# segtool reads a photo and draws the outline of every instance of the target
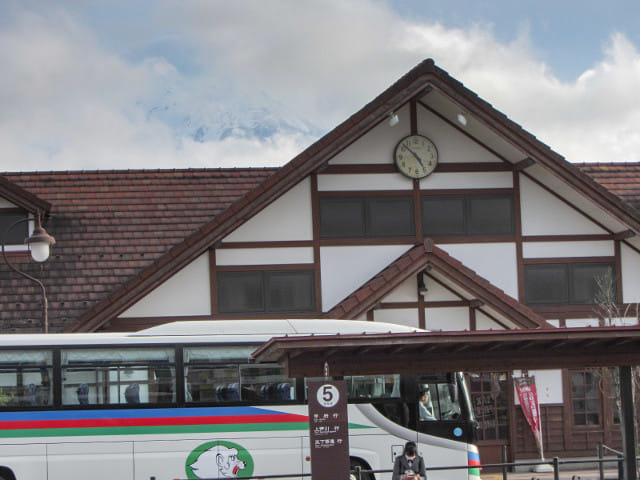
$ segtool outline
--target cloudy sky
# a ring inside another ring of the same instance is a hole
[[[212,0],[2,0],[0,8],[0,171],[253,166],[282,165],[321,135],[352,114],[422,60],[427,57],[572,162],[640,161],[640,6],[636,0],[445,0],[248,0],[244,1]],[[238,111],[252,118],[256,111],[276,112],[277,117],[290,119],[297,127],[273,131],[259,138],[250,136],[198,137],[191,128],[198,122],[215,130]]]

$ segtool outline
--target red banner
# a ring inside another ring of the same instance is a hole
[[[534,376],[527,376],[529,377],[514,378],[514,384],[519,401],[526,419],[532,430],[539,450],[542,458],[544,458],[543,452],[540,413]]]

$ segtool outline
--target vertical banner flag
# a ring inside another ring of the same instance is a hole
[[[526,376],[519,378],[514,378],[514,384],[519,401],[526,419],[532,430],[542,459],[544,459],[541,426],[540,412],[535,381],[535,376]]]

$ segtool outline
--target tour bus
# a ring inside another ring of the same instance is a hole
[[[256,364],[250,354],[273,336],[406,332],[416,329],[383,323],[325,319],[321,320],[254,320],[174,322],[133,333],[46,334],[0,334],[0,480],[135,480],[208,479],[310,473],[308,408],[306,402],[306,378],[287,378],[283,367],[276,364]],[[361,375],[347,377],[350,465],[375,470],[391,469],[395,456],[401,454],[405,441],[415,441],[428,466],[479,466],[470,402],[461,374],[448,372],[436,375]],[[454,480],[479,479],[477,468],[440,471],[438,477]],[[419,413],[419,395],[428,390],[431,419],[423,420]],[[368,480],[390,480],[390,473],[368,474]]]

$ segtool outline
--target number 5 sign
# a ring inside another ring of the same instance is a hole
[[[347,405],[347,394],[346,383],[343,379],[338,381],[326,380],[324,381],[309,381],[308,388],[311,464],[312,480],[326,480],[345,479],[349,477],[350,464],[349,457]]]

